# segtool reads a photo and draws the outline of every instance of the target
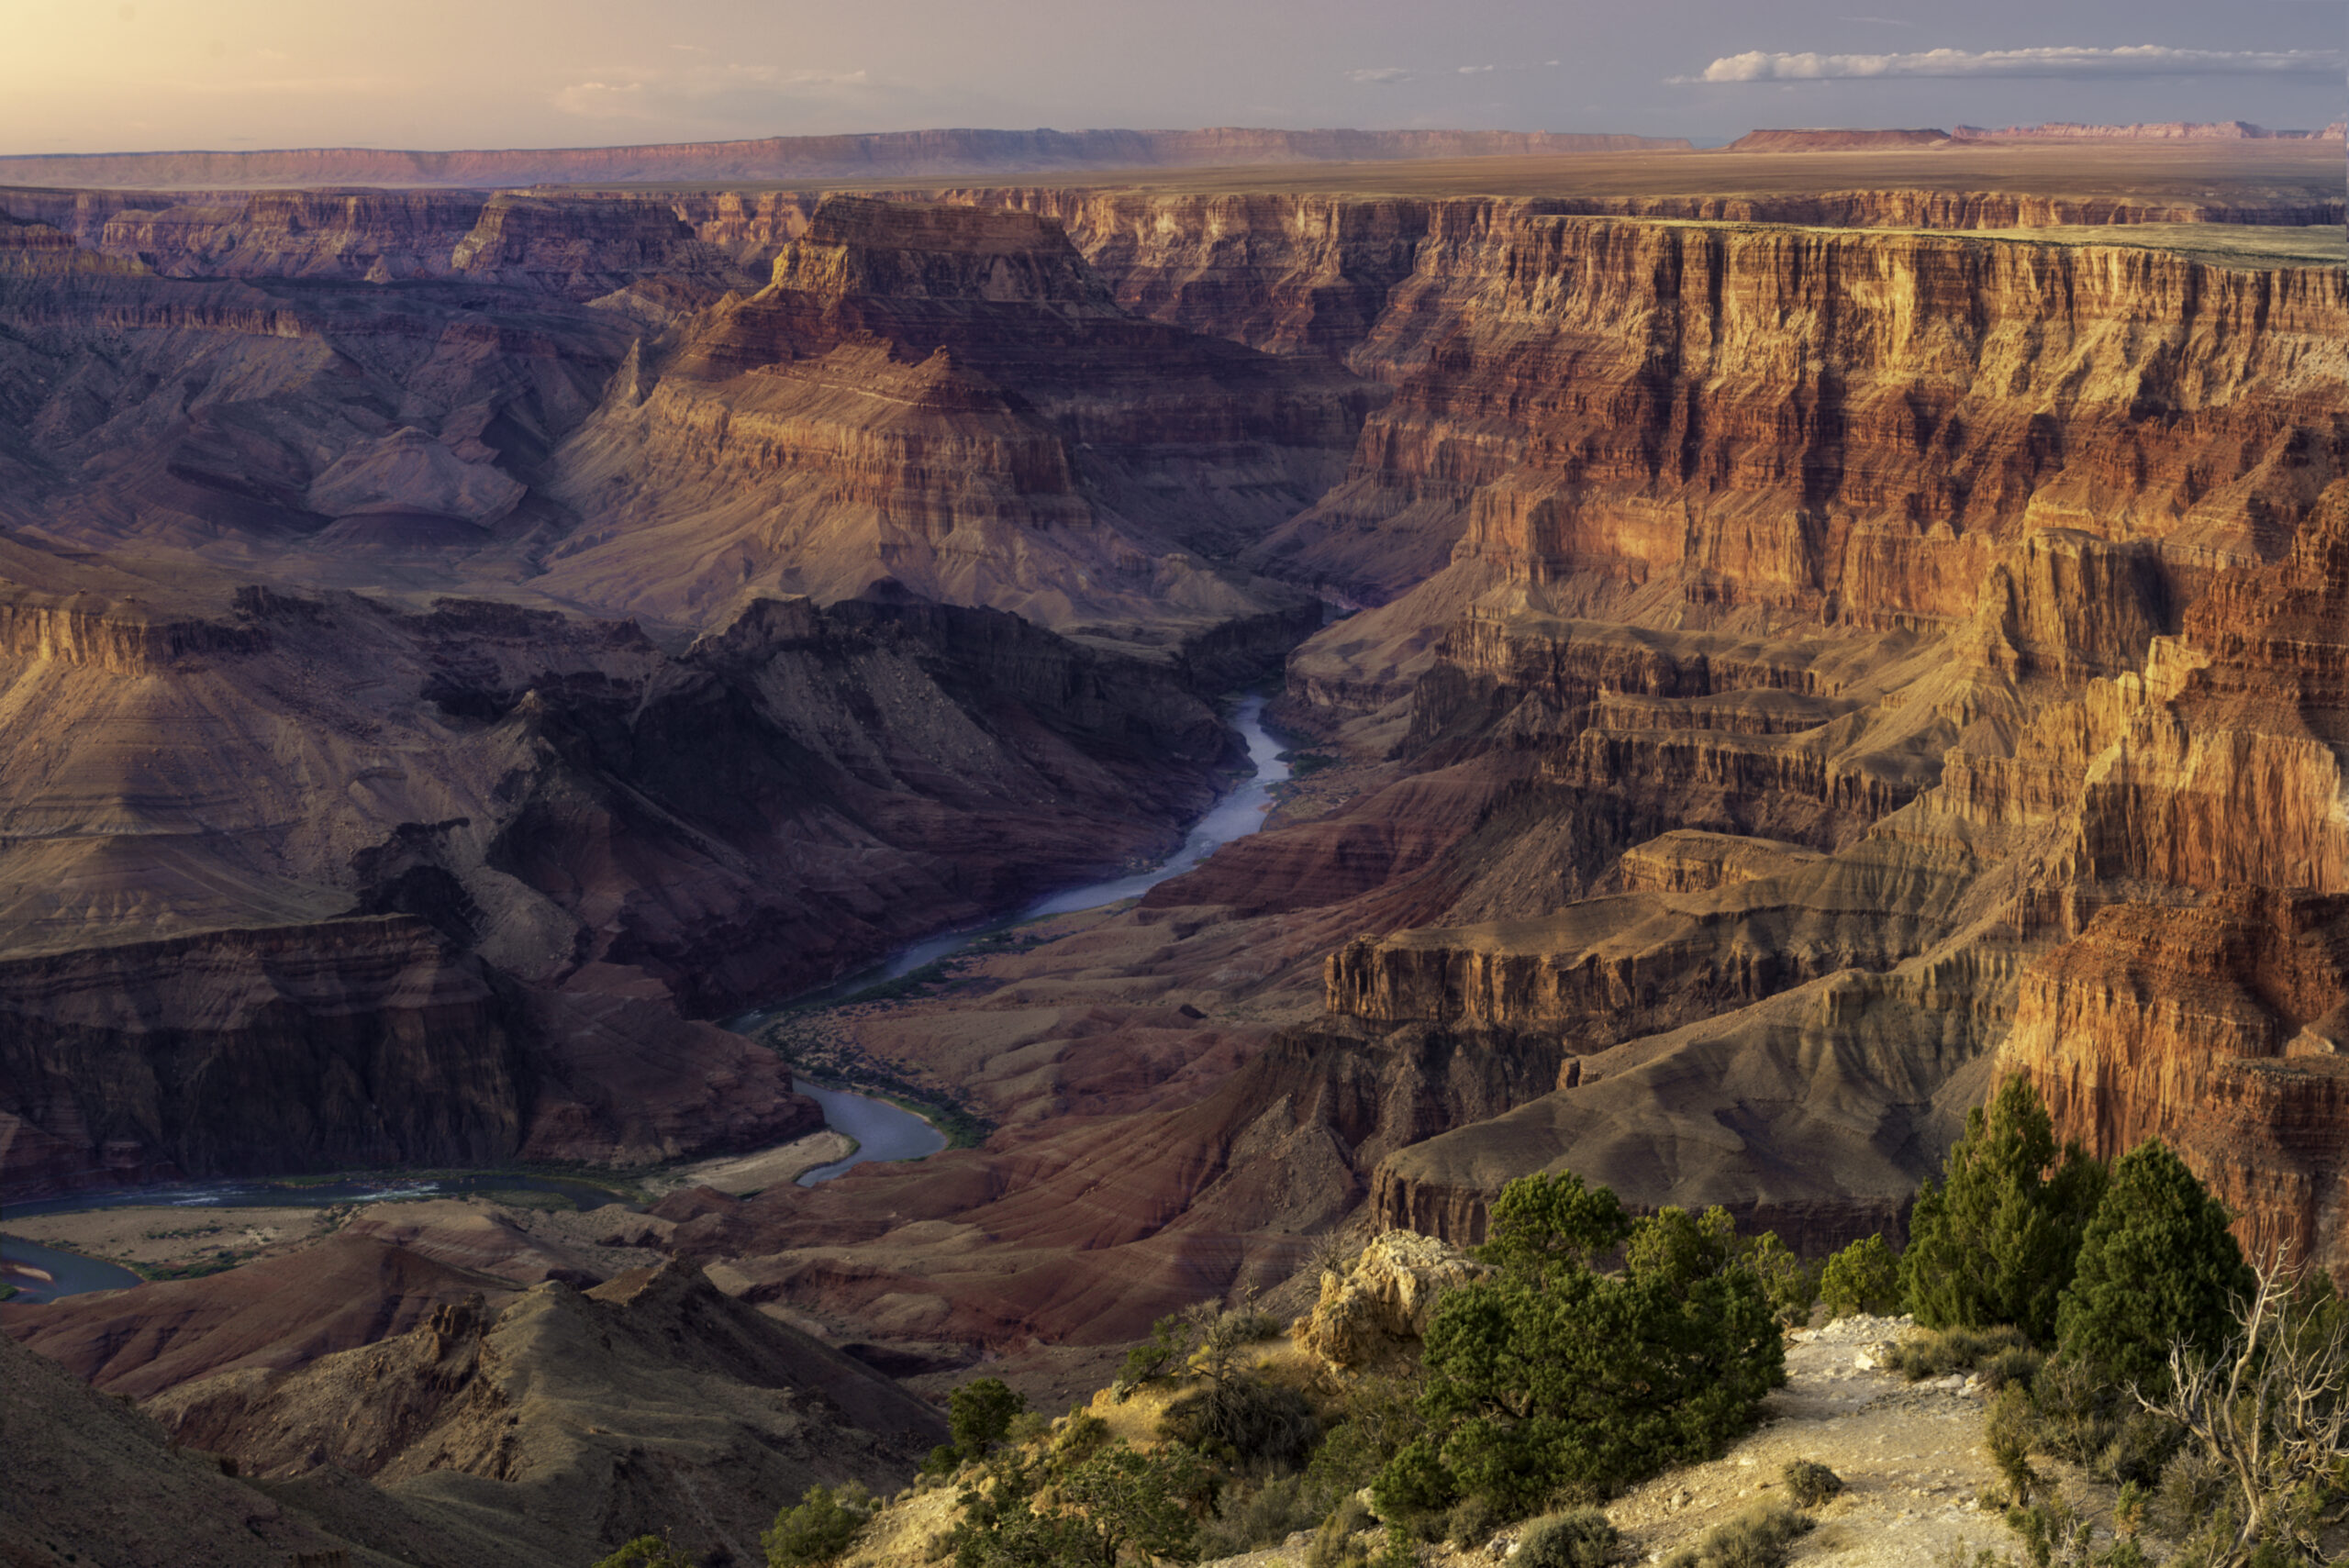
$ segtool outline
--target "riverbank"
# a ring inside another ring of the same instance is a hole
[[[642,1184],[648,1195],[658,1196],[692,1187],[707,1187],[737,1197],[798,1182],[812,1170],[854,1158],[860,1146],[856,1139],[830,1128],[772,1148],[670,1167],[644,1178]]]
[[[214,1273],[330,1232],[343,1210],[333,1207],[295,1207],[189,1208],[158,1206],[118,1207],[23,1218],[11,1214],[6,1223],[6,1236],[119,1265],[147,1279],[186,1278]]]

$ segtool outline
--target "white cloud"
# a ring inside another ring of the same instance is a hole
[[[569,114],[598,118],[646,118],[644,87],[640,82],[617,83],[591,81],[568,85],[553,95],[554,106]]]
[[[684,86],[686,92],[714,92],[746,83],[771,87],[862,85],[868,82],[868,72],[863,69],[846,72],[801,70],[786,72],[776,66],[736,63],[724,68],[723,80],[690,82]]]
[[[1752,51],[1714,60],[1700,75],[1671,78],[1675,83],[1724,83],[1898,78],[2043,78],[2147,77],[2201,74],[2292,76],[2339,76],[2344,61],[2338,50],[2229,51],[2143,45],[2115,48],[2043,48],[1980,51],[1943,49],[1909,53],[1828,54]]]
[[[1358,84],[1395,84],[1413,80],[1413,73],[1406,69],[1396,67],[1353,69],[1345,72],[1346,78]]]
[[[1491,72],[1496,69],[1492,64],[1477,65],[1457,67],[1457,74],[1469,75]]]
[[[760,119],[793,104],[813,101],[839,102],[874,85],[868,71],[788,70],[770,64],[733,62],[722,66],[682,63],[674,69],[643,72],[624,81],[588,80],[565,86],[552,95],[552,104],[564,113],[599,119],[668,119],[677,117]]]

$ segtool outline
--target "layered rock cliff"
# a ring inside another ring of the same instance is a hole
[[[2107,1151],[2165,1129],[2215,1173],[2222,1138],[2256,1153],[2218,1182],[2268,1231],[2311,1239],[2310,1196],[2333,1178],[2315,1101],[2154,1074],[2065,1040],[2119,1038],[2112,996],[2171,997],[2185,983],[2151,908],[2110,960],[2135,978],[2088,977],[2120,890],[2165,886],[2170,906],[2246,885],[2327,895],[2335,764],[2321,740],[2242,735],[2243,706],[2324,664],[2297,639],[2224,698],[2132,716],[2207,674],[2193,632],[2257,624],[2242,595],[2283,555],[2321,582],[2320,496],[2343,472],[2344,288],[2329,272],[2221,272],[2170,258],[2002,241],[1546,218],[1486,209],[1454,228],[1445,208],[1352,364],[1397,389],[1368,425],[1350,481],[1266,551],[1375,569],[1349,586],[1392,602],[1309,643],[1292,662],[1291,700],[1326,724],[1353,711],[1414,776],[1242,848],[1206,881],[1236,889],[1345,841],[1358,871],[1307,895],[1392,921],[1397,876],[1422,889],[1419,909],[1339,948],[1327,965],[1327,1006],[1375,1030],[1431,1021],[1535,1031],[1581,1054],[1574,1088],[1386,1155],[1372,1184],[1380,1219],[1474,1240],[1489,1196],[1512,1173],[1563,1165],[1651,1203],[1715,1201],[1815,1246],[1890,1224],[2003,1040]],[[2297,1011],[2247,1034],[2232,1024],[2174,1053],[2277,1054],[2302,1022]],[[2206,1138],[2184,1107],[2196,1096],[2249,1107]],[[2302,932],[2320,916],[2252,914],[2227,930]],[[1442,780],[1452,828],[1432,830],[1424,805]]]
[[[766,602],[680,653],[663,653],[632,628],[465,601],[414,616],[363,598],[295,599],[254,592],[207,617],[28,595],[11,616],[0,722],[15,765],[0,809],[0,1009],[13,1018],[0,1096],[9,1191],[184,1174],[532,1158],[639,1162],[774,1141],[814,1124],[770,1052],[675,1016],[722,1010],[819,982],[944,920],[970,918],[1156,846],[1212,795],[1229,739],[1178,669],[1094,656],[1008,615],[901,601],[834,606]]]
[[[2000,1047],[2000,1064],[2035,1079],[2064,1128],[2108,1157],[2148,1136],[2169,1139],[2238,1215],[2243,1238],[2259,1256],[2282,1247],[2339,1273],[2349,1262],[2341,1223],[2346,1148],[2340,1050],[2349,1002],[2341,894],[2349,883],[2349,843],[2341,806],[2342,747],[2349,742],[2349,692],[2343,688],[2343,598],[2349,586],[2349,487],[2336,489],[2282,562],[2223,573],[2187,615],[2181,636],[2160,641],[2143,671],[2093,684],[2075,710],[2041,722],[2049,748],[2064,748],[2064,889],[2042,917],[2059,943],[2023,975],[2014,1027]]]
[[[885,578],[934,599],[999,606],[1063,629],[1163,622],[1163,646],[1241,620],[1316,615],[1301,595],[1230,570],[1229,561],[1329,483],[1356,431],[1371,393],[1335,368],[1281,360],[1127,314],[1055,224],[1018,213],[832,197],[778,256],[770,287],[700,317],[652,383],[651,366],[623,382],[562,455],[555,495],[605,524],[554,553],[550,583],[653,613],[704,615],[771,584],[827,598],[852,596]]]

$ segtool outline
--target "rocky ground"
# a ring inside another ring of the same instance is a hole
[[[1909,1320],[1861,1317],[1799,1332],[1787,1349],[1788,1384],[1768,1399],[1761,1427],[1714,1462],[1673,1470],[1619,1496],[1605,1511],[1622,1535],[1628,1562],[1657,1562],[1752,1507],[1784,1495],[1783,1470],[1796,1459],[1826,1464],[1843,1480],[1843,1493],[1814,1511],[1818,1525],[1795,1546],[1793,1562],[1820,1568],[1932,1568],[1960,1546],[2008,1551],[2009,1537],[2001,1517],[1977,1501],[1997,1478],[1980,1444],[1984,1400],[1978,1385],[1965,1376],[1912,1384],[1878,1364],[1884,1346],[1909,1329]],[[846,1568],[910,1568],[938,1560],[939,1544],[954,1521],[952,1487],[901,1493],[846,1559]],[[1421,1568],[1484,1568],[1510,1555],[1519,1533],[1513,1529],[1473,1548],[1422,1547]],[[1089,1407],[1130,1440],[1148,1440],[1163,1399],[1142,1393],[1123,1406],[1098,1399]],[[1302,1531],[1282,1546],[1204,1563],[1200,1568],[1304,1568],[1312,1536]],[[1271,1354],[1283,1361],[1304,1353],[1286,1344]]]
[[[1669,1473],[1634,1490],[1608,1509],[1638,1556],[1653,1561],[1697,1540],[1703,1532],[1760,1501],[1784,1496],[1782,1471],[1798,1459],[1826,1464],[1844,1481],[1844,1492],[1816,1512],[1820,1524],[1795,1548],[1796,1562],[1847,1568],[1922,1568],[1943,1560],[1956,1541],[2005,1548],[2007,1532],[1998,1515],[1977,1507],[1977,1496],[1997,1479],[1980,1442],[1984,1398],[1973,1380],[1954,1376],[1919,1385],[1877,1365],[1874,1351],[1907,1327],[1907,1320],[1853,1318],[1800,1335],[1787,1350],[1788,1385],[1769,1398],[1763,1427],[1718,1461]]]

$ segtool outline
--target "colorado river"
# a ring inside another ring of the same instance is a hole
[[[1267,698],[1252,695],[1241,701],[1231,720],[1245,742],[1252,772],[1195,824],[1179,851],[1155,868],[1048,895],[1015,916],[979,929],[942,934],[903,949],[888,960],[802,999],[802,1003],[844,999],[871,985],[903,976],[960,952],[984,938],[1031,920],[1097,908],[1136,897],[1163,882],[1193,870],[1223,845],[1259,830],[1273,803],[1273,787],[1289,779],[1291,769],[1262,722]],[[824,1089],[801,1082],[795,1086],[824,1106],[827,1126],[859,1140],[855,1154],[802,1175],[800,1185],[815,1184],[867,1162],[921,1158],[945,1148],[946,1140],[930,1123],[891,1103],[842,1089]],[[731,1027],[749,1033],[774,1015],[764,1009],[734,1020]]]
[[[981,929],[943,934],[909,946],[882,963],[800,1001],[835,1000],[954,955],[985,936],[1033,919],[1097,908],[1138,896],[1158,884],[1194,869],[1221,846],[1261,828],[1275,785],[1291,776],[1279,745],[1262,727],[1266,698],[1252,695],[1241,700],[1231,720],[1246,744],[1252,772],[1197,822],[1175,854],[1151,870],[1089,884],[1043,897],[1016,915]],[[386,1173],[278,1184],[262,1180],[208,1182],[95,1192],[10,1206],[10,1213],[23,1216],[131,1206],[204,1207],[258,1205],[305,1206],[521,1191],[561,1195],[581,1209],[614,1201],[611,1194],[590,1184],[516,1173],[472,1173],[418,1176]],[[800,1184],[814,1184],[867,1162],[918,1159],[943,1150],[947,1138],[927,1120],[884,1099],[801,1082],[795,1086],[822,1106],[828,1126],[857,1140],[855,1154],[802,1175]],[[22,1288],[24,1300],[136,1284],[136,1276],[109,1264],[10,1240],[4,1255],[55,1274],[53,1285],[17,1273],[2,1276]],[[731,1026],[748,1033],[774,1015],[771,1009],[743,1016]]]
[[[887,1101],[845,1090],[822,1087],[802,1080],[795,1080],[795,1090],[817,1101],[823,1108],[827,1126],[857,1140],[859,1148],[848,1158],[815,1168],[799,1177],[798,1185],[812,1185],[832,1178],[864,1162],[920,1159],[946,1148],[947,1138],[927,1120]]]
[[[121,1266],[9,1237],[0,1237],[0,1283],[16,1287],[16,1300],[35,1304],[50,1302],[64,1296],[96,1291],[125,1288],[140,1284],[139,1275]]]

